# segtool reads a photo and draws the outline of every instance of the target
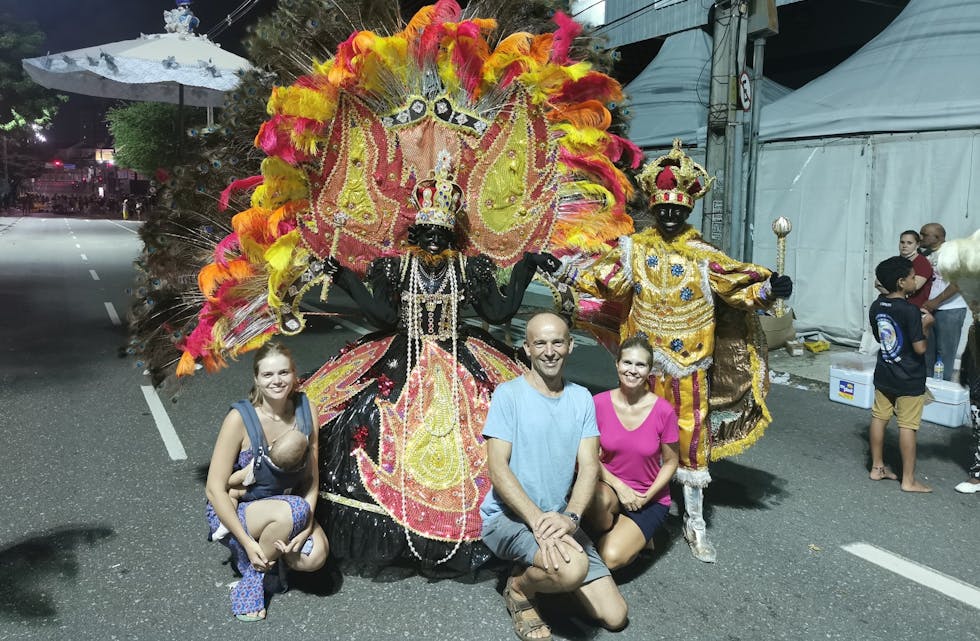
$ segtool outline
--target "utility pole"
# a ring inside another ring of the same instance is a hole
[[[746,41],[746,5],[738,0],[720,0],[714,4],[713,44],[707,130],[706,169],[716,177],[715,185],[705,202],[702,223],[702,235],[710,242],[732,256],[741,252],[741,242],[737,243],[739,252],[733,251],[732,232],[734,204],[741,182],[737,175],[740,112],[737,105],[737,76],[743,66]]]
[[[749,11],[747,32],[748,38],[752,39],[754,44],[753,61],[753,97],[751,105],[751,117],[748,137],[749,151],[748,155],[746,195],[742,209],[744,213],[743,248],[742,261],[752,262],[754,245],[753,226],[757,197],[759,138],[759,129],[762,105],[762,86],[766,37],[778,34],[778,17],[775,0],[754,0]]]

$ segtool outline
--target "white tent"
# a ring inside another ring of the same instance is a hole
[[[898,18],[871,42],[830,72],[763,109],[755,223],[754,263],[775,263],[775,237],[767,231],[774,217],[787,216],[795,226],[787,241],[787,271],[797,283],[791,303],[797,313],[797,330],[817,329],[839,341],[857,343],[867,323],[866,310],[876,295],[873,286],[874,265],[897,252],[898,234],[928,222],[943,223],[950,239],[969,235],[980,226],[980,140],[980,3],[973,0],[912,0]]]
[[[711,39],[702,29],[693,29],[668,36],[655,58],[624,90],[630,99],[629,109],[631,118],[630,139],[644,149],[669,149],[673,139],[679,137],[686,143],[696,143],[702,148],[705,142],[711,59]],[[773,81],[763,78],[761,93],[763,104],[768,104],[788,94],[791,90]]]

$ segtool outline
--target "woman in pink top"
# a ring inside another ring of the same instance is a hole
[[[594,399],[600,436],[602,470],[601,478],[592,501],[584,516],[588,528],[595,536],[596,548],[611,571],[625,566],[633,561],[665,519],[670,503],[668,484],[678,467],[679,459],[677,417],[670,404],[651,392],[649,386],[652,363],[652,350],[644,335],[628,338],[620,346],[617,361],[619,387],[596,395]]]

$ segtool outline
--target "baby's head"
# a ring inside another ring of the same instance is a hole
[[[269,457],[273,464],[284,471],[293,471],[302,466],[306,460],[308,448],[308,439],[302,432],[292,429],[281,436],[270,446]]]

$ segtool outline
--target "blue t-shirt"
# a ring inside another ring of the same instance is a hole
[[[498,438],[512,444],[509,466],[529,498],[543,511],[559,511],[563,509],[573,482],[579,445],[582,439],[599,436],[592,396],[586,388],[567,381],[561,395],[553,398],[544,395],[536,390],[521,376],[498,386],[494,392],[482,434],[486,438]],[[485,522],[501,513],[507,507],[492,488],[481,505],[481,516]]]

